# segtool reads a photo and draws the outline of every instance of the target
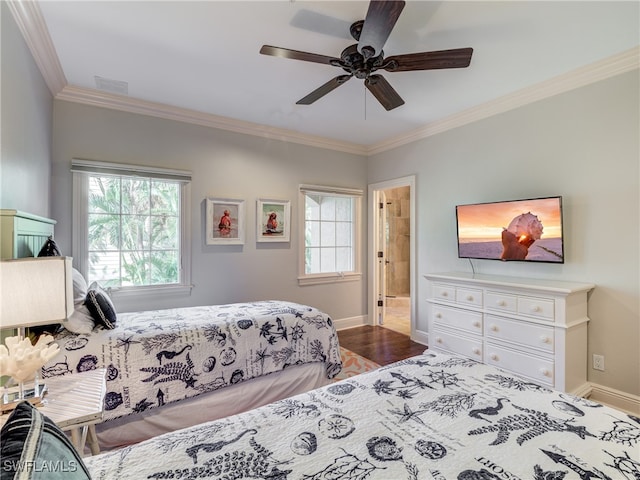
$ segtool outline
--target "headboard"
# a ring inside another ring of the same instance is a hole
[[[54,232],[54,227],[57,222],[54,220],[23,212],[16,210],[0,209],[0,259],[9,259],[16,258],[33,257],[37,255],[49,236],[53,236]]]

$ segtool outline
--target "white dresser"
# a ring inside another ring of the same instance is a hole
[[[541,385],[580,395],[588,392],[587,377],[587,294],[594,288],[594,284],[451,272],[425,275],[428,281],[428,301],[429,349],[460,354],[484,363],[493,365],[527,378]]]

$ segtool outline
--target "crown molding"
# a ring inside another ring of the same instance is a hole
[[[406,134],[378,143],[367,146],[304,134],[290,130],[272,127],[136,99],[101,91],[68,85],[63,71],[37,2],[33,1],[5,0],[11,11],[42,75],[54,98],[67,101],[156,117],[244,134],[359,155],[369,156],[386,151],[495,115],[577,88],[639,68],[640,46],[504,96],[431,123]]]
[[[67,81],[57,55],[37,1],[5,0],[38,67],[50,91],[54,97],[63,89]]]
[[[304,134],[297,132],[229,118],[137,99],[101,91],[74,86],[66,86],[54,98],[61,100],[144,115],[187,123],[244,134],[321,148],[335,150],[360,155],[366,155],[366,146],[336,141],[323,137]]]
[[[502,113],[562,93],[636,69],[640,68],[640,47],[635,47],[631,49],[586,66],[574,70],[529,87],[517,91],[434,122],[408,133],[380,143],[369,146],[367,154],[372,155],[396,148],[436,134]]]

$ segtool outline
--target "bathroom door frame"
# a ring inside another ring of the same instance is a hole
[[[391,180],[376,183],[368,185],[368,197],[369,201],[368,216],[368,257],[369,261],[368,270],[368,314],[369,324],[380,325],[384,315],[384,306],[379,306],[379,297],[385,293],[385,285],[381,284],[382,273],[381,269],[384,269],[384,257],[381,262],[377,252],[384,251],[381,239],[385,236],[381,234],[385,227],[385,222],[380,220],[379,211],[379,205],[384,197],[383,191],[400,187],[409,187],[410,191],[410,296],[410,309],[411,313],[410,328],[412,339],[415,334],[416,304],[416,276],[417,268],[415,220],[416,207],[415,202],[415,174]],[[386,302],[386,298],[383,298],[382,302]]]

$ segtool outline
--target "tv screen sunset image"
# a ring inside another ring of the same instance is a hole
[[[562,263],[564,259],[562,229],[562,209],[560,197],[465,205],[456,206],[459,258],[469,258],[533,261]]]

